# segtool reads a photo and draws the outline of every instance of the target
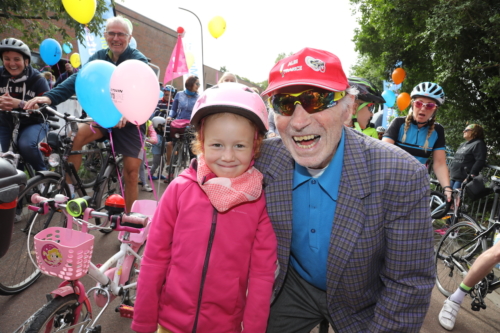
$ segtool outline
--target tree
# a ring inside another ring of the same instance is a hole
[[[2,0],[0,3],[0,35],[5,36],[6,33],[16,29],[22,33],[21,39],[32,48],[38,48],[41,42],[47,38],[60,36],[63,42],[72,40],[66,29],[73,29],[80,42],[84,42],[84,26],[71,18],[64,8],[60,0]],[[99,32],[100,28],[104,23],[102,16],[106,9],[106,4],[104,0],[97,0],[97,4],[95,16],[88,25],[89,30],[94,33]],[[65,23],[62,27],[55,24],[57,22]]]
[[[408,92],[419,82],[430,81],[436,82],[443,86],[446,94],[446,103],[438,110],[437,119],[445,127],[447,143],[456,148],[463,139],[461,133],[467,123],[479,123],[485,128],[487,144],[490,148],[489,162],[493,163],[500,140],[500,132],[495,128],[500,122],[500,2],[496,0],[419,0],[350,0],[360,14],[360,28],[356,30],[354,39],[357,50],[360,54],[359,62],[352,69],[357,76],[365,76],[375,81],[388,80],[396,64],[401,62],[408,75],[401,90]]]
[[[225,73],[223,72],[227,72],[226,66],[221,66],[219,71]]]

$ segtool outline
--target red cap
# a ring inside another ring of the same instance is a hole
[[[325,89],[329,91],[345,91],[349,86],[348,81],[338,57],[331,53],[326,51],[310,48],[304,48],[295,54],[283,59],[274,66],[269,75],[269,87],[260,95],[270,95],[277,90],[285,87],[297,85],[304,85],[313,86]]]

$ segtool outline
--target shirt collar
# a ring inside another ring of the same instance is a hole
[[[344,157],[344,147],[345,143],[344,134],[344,130],[342,127],[342,133],[340,141],[334,156],[322,175],[317,178],[316,179],[325,192],[336,202],[338,193]],[[293,183],[293,191],[302,184],[313,178],[308,172],[307,168],[295,163]]]

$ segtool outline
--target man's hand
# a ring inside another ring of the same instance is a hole
[[[267,135],[268,138],[276,137],[276,133],[272,132],[269,132]]]
[[[52,101],[48,97],[44,96],[37,96],[39,97],[35,97],[27,102],[24,107],[24,109],[34,109],[38,108],[38,105],[44,104],[51,105]]]
[[[120,129],[124,127],[126,124],[128,120],[124,117],[122,117],[115,127],[116,128]]]
[[[7,91],[4,95],[0,96],[0,110],[2,110],[11,111],[14,107],[14,99],[10,96],[8,92]]]
[[[168,117],[166,119],[167,124],[169,124],[173,119],[174,118]]]

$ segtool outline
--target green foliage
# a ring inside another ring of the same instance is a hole
[[[500,141],[500,132],[496,128],[500,121],[500,1],[494,0],[350,0],[360,14],[360,28],[356,30],[354,40],[360,56],[357,63],[353,68],[354,75],[363,76],[374,81],[388,80],[397,63],[401,62],[408,75],[401,90],[409,93],[416,84],[425,81],[433,81],[443,86],[446,94],[446,103],[438,110],[437,119],[445,128],[447,144],[456,149],[463,140],[462,131],[467,123],[479,123],[485,128],[486,142],[490,148],[489,163],[498,163],[493,159],[497,154]]]
[[[219,71],[225,73],[223,72],[227,72],[226,66],[221,66]]]
[[[4,35],[13,29],[20,31],[22,35],[21,39],[32,48],[38,48],[41,42],[47,38],[57,38],[60,43],[72,40],[66,29],[70,29],[74,30],[78,39],[83,42],[84,38],[82,32],[84,32],[84,26],[70,17],[65,10],[60,0],[2,0],[0,3],[0,36],[9,37]],[[95,16],[88,25],[91,32],[98,32],[104,23],[102,16],[106,9],[104,0],[97,0],[97,6]],[[54,22],[59,21],[66,24],[67,28],[58,27]]]
[[[275,61],[275,64],[279,62],[281,60],[287,57],[292,55],[294,53],[292,52],[291,52],[287,55],[284,51],[283,53],[279,53]]]

